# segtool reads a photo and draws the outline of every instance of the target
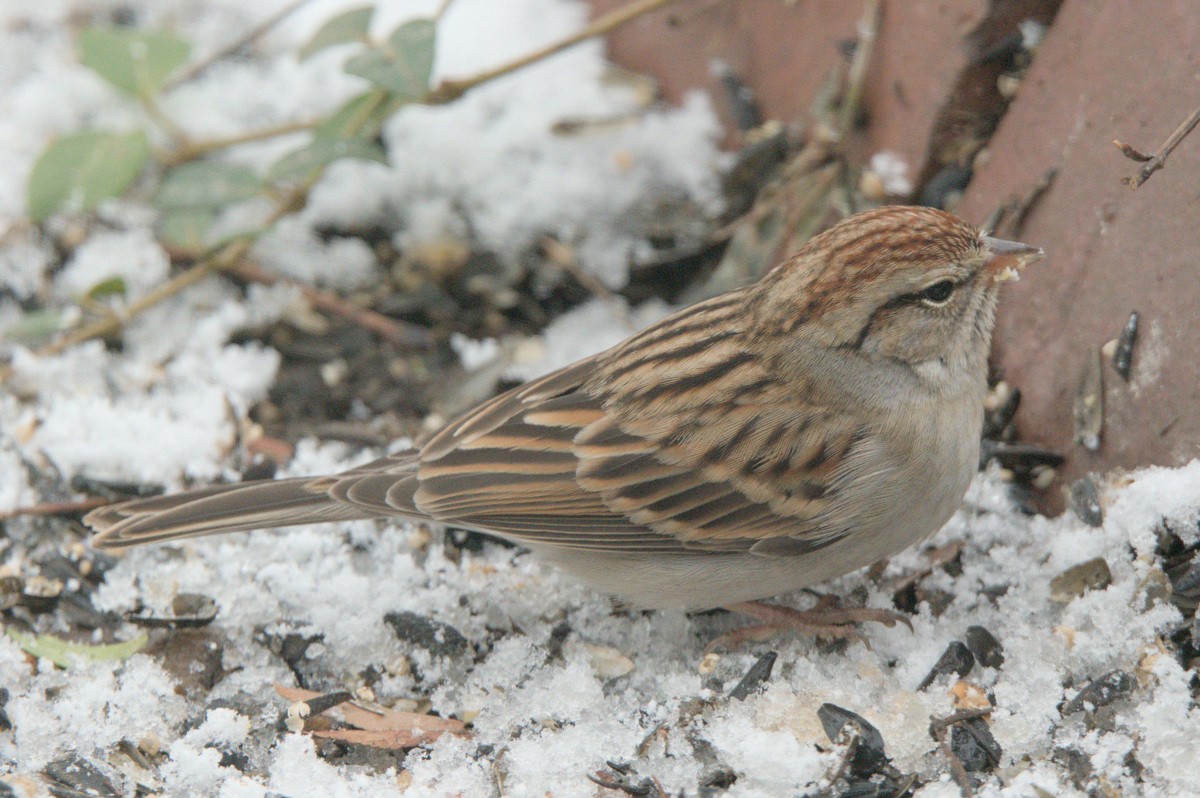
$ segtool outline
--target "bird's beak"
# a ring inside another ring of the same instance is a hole
[[[985,268],[992,274],[995,281],[1000,282],[1019,279],[1019,270],[1043,258],[1045,253],[1041,248],[1020,243],[986,236],[981,236],[981,241],[986,254]]]

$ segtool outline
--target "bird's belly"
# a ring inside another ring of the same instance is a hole
[[[595,590],[616,596],[631,606],[644,609],[707,609],[783,594],[837,575],[822,567],[818,559],[788,557],[766,558],[749,554],[663,554],[645,555],[590,552],[575,552],[554,548],[535,552],[545,560],[575,576]]]
[[[575,576],[595,590],[617,596],[631,606],[646,609],[707,609],[776,596],[826,581],[851,572],[897,552],[916,541],[910,540],[902,544],[893,536],[852,534],[821,549],[793,556],[765,556],[747,553],[689,553],[644,555],[621,553],[572,551],[555,547],[533,550],[543,559]]]

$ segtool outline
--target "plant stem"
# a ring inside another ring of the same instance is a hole
[[[1145,163],[1134,175],[1122,178],[1122,182],[1132,189],[1136,189],[1146,182],[1153,173],[1163,168],[1167,159],[1171,153],[1178,145],[1200,122],[1200,107],[1182,122],[1156,152],[1148,156],[1141,153],[1131,146],[1120,141],[1113,141],[1127,158]]]
[[[212,273],[232,268],[246,255],[259,234],[251,234],[226,244],[215,252],[132,302],[121,312],[83,326],[39,349],[38,354],[43,356],[58,354],[71,347],[91,339],[104,337],[118,331],[132,319],[157,304],[179,293]],[[267,230],[284,216],[301,207],[311,187],[310,181],[290,193],[280,202],[264,222],[262,229]]]
[[[183,128],[170,117],[162,108],[155,97],[150,95],[143,95],[138,98],[148,117],[156,124],[179,146],[186,146],[187,136]]]
[[[243,144],[311,130],[323,120],[314,119],[281,123],[274,126],[223,137],[201,140],[188,141],[172,152],[162,155],[159,160],[166,166],[171,166],[200,158],[211,152]]]
[[[846,78],[847,89],[840,109],[838,124],[839,135],[844,139],[852,130],[858,115],[867,72],[874,49],[879,24],[880,8],[879,0],[868,0],[863,15],[857,26],[858,39],[856,48]]]
[[[641,16],[680,0],[636,0],[621,8],[616,10],[592,22],[579,31],[551,44],[499,66],[467,78],[443,80],[425,99],[426,103],[441,104],[458,98],[468,90],[537,62],[589,39],[604,35]]]
[[[167,81],[162,88],[165,92],[197,77],[216,63],[245,47],[277,25],[288,16],[312,0],[293,0],[293,1],[250,29],[246,33],[197,62]]]

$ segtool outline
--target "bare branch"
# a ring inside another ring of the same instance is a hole
[[[284,19],[312,0],[293,0],[239,37],[206,57],[198,61],[166,82],[163,87],[164,91],[172,89],[197,77],[216,63],[230,56],[253,42],[278,24]]]
[[[544,47],[499,66],[467,78],[443,80],[428,96],[424,102],[435,104],[445,103],[458,98],[468,90],[537,62],[589,39],[604,35],[646,14],[680,0],[636,0],[594,21],[579,31]]]
[[[1145,164],[1133,175],[1122,178],[1122,182],[1135,190],[1148,180],[1153,173],[1163,168],[1168,157],[1176,147],[1200,122],[1200,108],[1197,108],[1168,138],[1154,154],[1146,155],[1125,142],[1114,140],[1114,144],[1127,158]]]
[[[229,273],[251,282],[267,285],[285,283],[297,287],[309,303],[314,307],[345,318],[397,346],[410,349],[431,347],[433,343],[432,333],[426,328],[393,319],[371,310],[359,307],[342,298],[316,288],[287,279],[272,273],[253,263],[242,261],[230,269]]]

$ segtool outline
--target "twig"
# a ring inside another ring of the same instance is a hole
[[[990,707],[962,710],[941,719],[931,719],[929,730],[930,734],[938,743],[940,748],[949,761],[952,774],[966,798],[972,798],[975,793],[969,776],[959,758],[950,747],[946,739],[946,732],[952,726],[963,721],[985,716],[991,713],[994,708]]]
[[[266,285],[284,283],[295,286],[312,306],[345,318],[397,346],[407,348],[427,348],[433,345],[433,337],[428,329],[412,324],[395,320],[371,310],[359,307],[344,299],[311,286],[296,282],[265,270],[258,265],[243,260],[228,270],[230,274],[251,282]]]
[[[172,77],[163,86],[164,91],[172,89],[197,77],[216,63],[228,57],[245,47],[277,25],[284,19],[311,0],[294,0],[277,11],[236,39]]]
[[[453,0],[441,0],[441,4],[434,13],[433,18],[436,21],[440,21],[447,11],[453,2]]]
[[[316,119],[280,123],[277,125],[228,136],[209,139],[188,141],[179,146],[175,151],[162,155],[157,159],[165,166],[171,166],[200,158],[211,152],[243,144],[311,130],[324,120]]]
[[[857,117],[867,72],[873,52],[878,29],[880,13],[880,0],[867,0],[863,15],[857,26],[857,43],[847,76],[847,90],[840,109],[838,124],[839,135],[843,138],[850,133]]]
[[[20,517],[36,516],[40,517],[79,514],[111,503],[111,500],[102,498],[91,498],[82,500],[53,502],[44,502],[24,507],[20,507],[0,514],[0,522]]]
[[[133,318],[215,272],[231,268],[239,262],[248,252],[256,239],[252,236],[245,236],[225,245],[215,253],[130,303],[122,312],[79,328],[39,349],[38,354],[42,356],[58,354],[71,347],[91,339],[104,337],[116,332]],[[268,217],[263,227],[268,228],[281,218],[302,205],[311,187],[310,183],[306,183],[286,196]]]
[[[466,78],[456,79],[444,79],[426,98],[426,103],[444,103],[458,98],[468,90],[537,62],[589,39],[604,35],[646,14],[680,0],[636,0],[621,8],[616,10],[594,21],[579,31],[551,44],[501,65]]]
[[[170,117],[162,108],[154,95],[141,95],[139,99],[148,117],[155,123],[174,141],[182,145],[187,141],[187,136],[183,128]]]
[[[622,323],[628,328],[631,324],[627,306],[620,296],[615,293],[594,276],[582,268],[570,247],[551,236],[545,236],[542,240],[542,246],[548,261],[567,273],[597,298],[609,304]]]
[[[1015,238],[1019,236],[1024,226],[1028,214],[1041,197],[1050,187],[1057,175],[1057,166],[1049,168],[1030,189],[1025,195],[1015,202],[1011,209],[1012,215],[1009,224],[1011,235]]]
[[[1127,158],[1145,164],[1133,175],[1122,178],[1121,182],[1135,190],[1148,180],[1153,173],[1163,168],[1168,157],[1176,147],[1200,122],[1200,108],[1197,108],[1168,138],[1154,154],[1145,155],[1128,144],[1119,140],[1113,142]]]

